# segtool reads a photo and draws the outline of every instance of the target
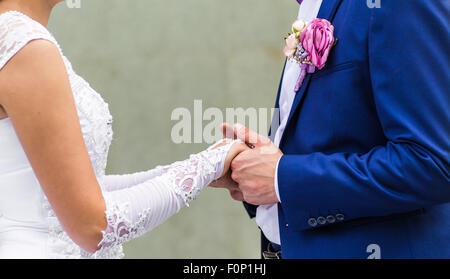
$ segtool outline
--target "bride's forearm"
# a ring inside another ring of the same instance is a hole
[[[104,191],[110,192],[119,190],[135,186],[145,182],[151,179],[159,176],[166,172],[169,166],[159,166],[155,168],[150,170],[130,174],[118,175],[117,174],[111,175],[107,175],[103,176],[100,180],[100,184],[102,185]]]
[[[152,169],[145,171],[138,172],[129,174],[119,174],[105,175],[101,178],[99,180],[103,190],[110,192],[128,188],[136,186],[149,180],[155,178],[164,174],[171,168],[176,164],[180,164],[177,162],[170,165],[160,165]]]
[[[188,160],[177,162],[167,167],[163,173],[135,186],[114,191],[105,191],[104,196],[106,207],[107,228],[103,232],[103,238],[99,244],[101,250],[113,246],[118,245],[140,236],[156,227],[175,214],[183,207],[196,198],[203,188],[222,175],[226,157],[233,143],[214,149],[210,149],[191,156]]]

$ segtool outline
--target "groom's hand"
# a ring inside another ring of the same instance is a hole
[[[243,195],[241,190],[239,188],[238,184],[234,181],[232,180],[231,175],[231,170],[224,175],[224,176],[219,179],[212,182],[209,186],[215,188],[222,188],[227,189],[230,193],[230,195],[234,200],[239,201],[244,201]]]
[[[283,154],[280,149],[273,144],[271,140],[252,131],[242,125],[238,124],[231,126],[225,123],[222,130],[225,136],[237,138],[245,141],[252,148],[241,153],[232,161],[231,166],[232,171],[231,178],[239,184],[239,188],[242,192],[244,200],[250,204],[259,205],[277,203],[279,200],[275,192],[274,181],[276,169],[279,160]]]

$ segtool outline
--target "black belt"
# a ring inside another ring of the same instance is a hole
[[[275,259],[282,259],[282,257],[281,250],[276,251],[271,243],[269,243],[267,247],[266,251],[263,251],[262,255],[264,259],[268,260]]]

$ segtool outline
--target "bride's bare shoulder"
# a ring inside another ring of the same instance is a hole
[[[61,76],[65,71],[60,49],[56,41],[47,29],[27,16],[18,12],[12,11],[0,15],[0,103],[7,112],[8,100],[15,99],[22,94],[28,94],[48,82],[53,82],[48,76]]]
[[[62,76],[65,72],[64,62],[58,49],[53,43],[47,40],[37,39],[29,42],[8,61],[0,71],[0,103],[3,104],[2,100],[11,96],[11,94],[15,95],[25,93],[30,91],[26,89],[37,89],[45,85],[45,81],[52,82],[56,81],[50,77]]]

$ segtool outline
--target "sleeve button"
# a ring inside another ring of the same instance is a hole
[[[328,215],[326,218],[327,222],[330,224],[335,223],[336,219],[333,215]]]
[[[310,218],[308,221],[308,225],[311,227],[316,227],[317,225],[317,220],[314,218]]]
[[[343,221],[345,218],[346,217],[342,214],[336,214],[336,219],[339,221]]]
[[[321,216],[317,218],[317,222],[319,225],[323,225],[326,224],[326,219],[322,216]]]

